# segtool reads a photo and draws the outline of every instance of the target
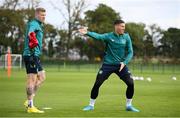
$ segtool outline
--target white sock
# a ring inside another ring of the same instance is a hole
[[[95,99],[90,99],[89,105],[94,107],[95,101]]]
[[[34,105],[33,104],[33,100],[28,100],[28,107],[33,107]]]
[[[132,99],[126,99],[126,107],[133,105],[132,104]]]

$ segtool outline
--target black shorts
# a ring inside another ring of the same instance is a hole
[[[121,78],[122,78],[126,75],[131,76],[131,74],[127,66],[125,65],[123,69],[119,72],[120,66],[120,64],[115,65],[103,64],[101,68],[102,69],[100,69],[98,74],[103,75],[106,79],[107,77],[105,76],[108,76],[113,73],[115,73]]]
[[[40,60],[40,58],[36,56],[25,56],[23,57],[24,59],[26,69],[26,73],[28,74],[32,73],[37,74],[38,72],[43,70]]]

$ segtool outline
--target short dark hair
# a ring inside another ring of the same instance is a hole
[[[37,9],[36,7],[35,12],[39,13],[37,12],[46,12],[46,10],[44,8],[40,7],[38,8]]]
[[[114,25],[121,24],[121,23],[125,23],[123,20],[119,19],[114,21]]]

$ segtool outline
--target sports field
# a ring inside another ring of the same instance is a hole
[[[46,70],[47,78],[43,86],[38,92],[38,94],[35,99],[35,105],[41,109],[45,107],[51,108],[53,109],[45,110],[45,114],[30,114],[26,113],[26,109],[24,108],[23,104],[26,98],[25,89],[25,70],[13,70],[11,78],[7,78],[5,70],[0,70],[0,117],[133,117],[180,117],[180,73],[171,74],[171,72],[164,73],[158,72],[159,73],[152,72],[144,73],[134,72],[133,74],[136,76],[143,76],[144,78],[151,77],[152,81],[150,82],[146,80],[146,79],[142,81],[138,80],[135,81],[135,94],[133,103],[135,107],[136,107],[142,111],[138,113],[126,112],[125,109],[125,93],[126,87],[124,83],[113,73],[110,77],[101,88],[99,96],[96,102],[95,110],[86,112],[82,111],[82,108],[87,105],[88,105],[90,93],[91,88],[95,80],[96,75],[96,71],[69,71],[53,71],[47,68]],[[171,76],[176,76],[177,80],[173,80]]]

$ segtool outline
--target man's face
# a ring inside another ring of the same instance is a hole
[[[43,23],[44,23],[46,15],[46,12],[45,12],[40,11],[36,13],[36,18]]]
[[[115,27],[115,32],[119,34],[123,34],[125,30],[125,23],[119,23],[121,24],[116,24]]]

